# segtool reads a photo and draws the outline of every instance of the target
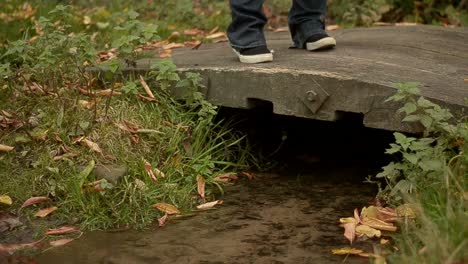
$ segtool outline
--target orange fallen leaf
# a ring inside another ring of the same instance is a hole
[[[159,220],[158,221],[159,227],[163,227],[167,222],[168,218],[168,214],[166,214],[162,217],[157,219]]]
[[[172,50],[170,49],[165,49],[167,50],[162,50],[164,51],[160,52],[159,57],[162,58],[168,58],[172,56]]]
[[[32,197],[26,200],[21,207],[22,208],[23,208],[36,204],[41,203],[47,201],[48,201],[48,197],[42,196],[40,197]]]
[[[344,232],[344,236],[349,240],[352,245],[353,242],[355,237],[355,233],[356,223],[350,222],[348,223],[344,223],[343,226],[345,230]]]
[[[237,175],[242,176],[249,178],[247,179],[251,180],[255,179],[255,175],[253,173],[249,172],[242,172]]]
[[[218,33],[214,33],[206,36],[205,38],[207,39],[211,39],[224,38],[226,37],[226,33],[224,32],[216,32]]]
[[[8,152],[13,150],[14,148],[14,147],[6,145],[0,144],[0,152]]]
[[[151,167],[151,165],[148,161],[144,160],[143,159],[144,163],[144,168],[147,174],[153,182],[158,183],[158,180],[155,175]]]
[[[205,180],[201,175],[197,175],[197,190],[200,197],[204,199],[205,197]]]
[[[85,138],[81,140],[81,143],[88,147],[89,148],[93,151],[97,153],[102,154],[102,151],[98,144],[86,138]]]
[[[178,209],[178,208],[173,205],[165,203],[157,203],[152,206],[153,207],[168,215],[180,214],[180,212]]]
[[[56,241],[51,241],[49,242],[50,246],[54,247],[61,246],[65,245],[73,241],[74,240],[76,239],[74,238],[63,238],[65,239],[54,240]]]
[[[145,91],[149,97],[154,99],[155,97],[152,92],[150,88],[144,79],[143,76],[140,75],[139,78],[140,78],[140,82],[143,87]]]
[[[179,48],[184,47],[185,45],[181,43],[176,43],[172,42],[164,46],[163,47],[164,50]]]
[[[34,216],[38,217],[43,218],[47,216],[58,209],[58,207],[53,206],[51,207],[45,208],[38,211]]]
[[[223,174],[216,176],[213,180],[217,182],[222,182],[226,183],[231,181],[235,181],[238,180],[238,177],[236,173],[227,173]]]
[[[388,207],[377,207],[377,218],[383,221],[388,222],[394,222],[397,220],[398,216],[396,210]]]
[[[54,229],[48,229],[45,234],[48,235],[59,235],[68,234],[70,233],[79,232],[79,230],[77,227],[71,226],[62,226],[62,227]]]
[[[219,204],[222,204],[223,202],[223,200],[216,200],[216,201],[205,203],[197,206],[197,209],[202,210],[209,209]]]

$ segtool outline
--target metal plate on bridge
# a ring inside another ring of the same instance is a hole
[[[248,65],[239,63],[228,43],[208,44],[202,45],[198,50],[180,49],[174,51],[173,58],[178,67],[183,71],[198,71],[204,78],[207,85],[206,95],[208,100],[218,105],[239,108],[249,108],[248,100],[253,98],[272,102],[274,113],[323,120],[336,120],[339,113],[348,112],[362,114],[364,126],[382,129],[413,132],[420,130],[420,126],[400,121],[403,117],[397,113],[398,104],[385,102],[386,98],[395,93],[395,84],[403,82],[419,82],[423,96],[450,109],[458,116],[467,116],[466,101],[468,97],[468,28],[445,28],[429,26],[402,26],[400,27],[381,27],[338,30],[329,33],[337,39],[337,49],[320,52],[310,52],[300,49],[289,49],[291,40],[288,32],[267,34],[268,44],[274,51],[274,62],[262,64]],[[144,68],[152,60],[140,61],[139,66]]]

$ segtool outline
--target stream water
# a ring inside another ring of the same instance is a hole
[[[331,249],[350,245],[343,235],[343,229],[338,226],[338,218],[351,216],[354,208],[367,205],[375,193],[376,187],[362,182],[367,175],[367,169],[358,166],[334,164],[317,162],[306,171],[298,167],[286,172],[258,174],[255,180],[244,180],[227,188],[223,204],[216,209],[200,213],[190,218],[172,221],[162,228],[154,227],[144,231],[104,232],[91,232],[65,246],[52,249],[38,257],[37,263],[193,263],[340,263],[344,257],[331,254]],[[359,257],[348,257],[345,263],[370,263],[367,259]],[[363,242],[353,245],[368,250],[372,250],[371,242]]]

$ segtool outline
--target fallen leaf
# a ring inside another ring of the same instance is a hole
[[[396,213],[399,217],[416,218],[416,214],[417,208],[418,207],[413,204],[407,204],[409,203],[398,206],[396,209],[395,208]]]
[[[102,154],[102,150],[101,149],[97,143],[91,141],[91,140],[85,138],[80,142],[83,144],[92,150],[92,151]]]
[[[153,207],[159,210],[164,213],[168,214],[169,215],[180,214],[180,212],[176,206],[165,203],[157,203],[152,206]]]
[[[228,38],[226,37],[224,38],[220,38],[213,41],[213,43],[217,43],[228,42]]]
[[[171,42],[173,43],[170,43],[162,47],[165,50],[179,48],[186,46],[182,43],[177,43]]]
[[[280,32],[289,32],[289,27],[280,27],[278,28],[277,28],[273,31],[277,33]]]
[[[158,218],[158,221],[159,227],[163,227],[167,222],[168,218],[168,214],[166,214],[160,218]]]
[[[364,217],[366,218],[362,218],[362,224],[367,225],[373,228],[380,230],[388,231],[392,231],[393,232],[397,230],[397,227],[390,223],[385,222],[376,218],[368,217]]]
[[[34,216],[38,217],[43,218],[47,216],[58,209],[58,207],[53,206],[51,207],[45,208],[38,211]]]
[[[71,226],[62,226],[62,227],[54,229],[48,229],[45,234],[48,235],[59,235],[68,234],[70,233],[79,232],[79,230],[77,227]]]
[[[357,225],[355,229],[356,233],[359,237],[363,236],[367,236],[368,238],[377,237],[377,238],[381,236],[381,231],[373,228],[367,225]]]
[[[352,222],[348,222],[350,223],[344,223],[343,226],[345,230],[344,232],[344,236],[349,240],[352,245],[353,242],[355,237],[355,233],[356,223]],[[353,218],[352,218],[353,220],[355,219]]]
[[[389,242],[389,240],[387,239],[381,238],[380,240],[380,244],[383,245],[390,243]]]
[[[377,218],[383,221],[388,222],[394,222],[397,220],[398,216],[395,209],[393,209],[388,207],[382,208],[384,207],[377,207]]]
[[[359,214],[359,212],[357,208],[355,208],[354,213],[354,218],[356,221],[356,223],[360,223],[361,222],[361,218]]]
[[[162,58],[168,58],[172,56],[172,50],[170,49],[166,49],[159,53],[159,57]]]
[[[15,148],[7,145],[0,144],[0,152],[8,152],[13,150]]]
[[[353,217],[348,217],[346,218],[341,218],[340,217],[339,222],[343,224],[350,223],[358,224],[358,221]]]
[[[236,173],[224,173],[226,174],[222,174],[217,176],[216,177],[212,179],[217,182],[222,182],[226,183],[231,181],[235,181],[238,180],[238,177]]]
[[[37,246],[44,238],[42,239],[31,243],[19,244],[0,244],[0,253],[6,253],[11,255],[12,254],[19,250],[20,250],[28,248],[33,248]]]
[[[154,99],[155,97],[152,92],[150,88],[144,79],[143,76],[140,75],[139,78],[140,78],[140,82],[143,87],[145,91],[149,97]]]
[[[13,202],[10,196],[6,195],[0,195],[0,203],[8,205],[12,205]]]
[[[140,94],[136,95],[141,99],[146,101],[159,103],[159,100],[155,99],[156,98],[152,98],[145,96],[144,96]]]
[[[154,168],[153,171],[155,174],[157,176],[161,178],[165,178],[165,174],[163,172],[156,168]],[[139,132],[141,130],[140,128]],[[159,132],[158,130],[157,132]]]
[[[224,38],[226,37],[226,33],[224,32],[216,32],[218,33],[214,33],[206,36],[205,38],[207,39],[211,39]]]
[[[210,35],[215,33],[219,30],[219,26],[215,26],[215,27],[207,33]]]
[[[249,172],[242,172],[237,175],[242,176],[249,178],[247,179],[251,180],[255,179],[255,175],[253,173]]]
[[[197,28],[192,28],[194,29],[190,29],[184,30],[183,34],[187,36],[195,36],[204,35],[205,33],[206,32]]]
[[[197,190],[200,197],[204,199],[205,197],[205,180],[201,175],[197,175]]]
[[[35,204],[42,203],[46,201],[48,201],[48,197],[42,196],[40,197],[32,197],[26,200],[21,207],[22,208],[24,208]]]
[[[353,255],[357,255],[363,253],[364,253],[364,251],[360,249],[348,247],[343,247],[345,248],[333,249],[332,248],[332,253],[335,255],[349,255],[347,254]]]
[[[339,29],[339,26],[337,25],[327,25],[326,28],[327,31],[331,31]]]
[[[144,168],[147,174],[153,182],[158,183],[158,181],[151,167],[151,164],[145,160],[143,160],[144,162]]]
[[[135,181],[134,181],[137,188],[143,191],[147,190],[148,188],[144,182],[139,179],[135,179]]]
[[[209,209],[219,204],[222,204],[223,202],[223,200],[216,200],[216,201],[205,203],[197,206],[197,209],[202,210]]]
[[[65,239],[54,240],[56,241],[51,241],[49,242],[50,246],[54,247],[61,246],[65,245],[73,241],[74,240],[76,239],[74,238],[63,238]]]
[[[400,23],[395,23],[395,26],[415,26],[420,25],[419,23],[409,22],[402,22]]]

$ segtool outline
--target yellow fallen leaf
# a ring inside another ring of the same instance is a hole
[[[376,237],[380,237],[381,235],[381,231],[371,227],[367,225],[360,225],[356,227],[356,234],[360,237],[365,235],[366,236],[369,238]]]
[[[204,199],[205,197],[205,182],[204,178],[200,175],[197,175],[197,189],[198,193],[200,196],[200,197]]]
[[[207,39],[214,39],[224,37],[226,37],[226,33],[222,32],[216,32],[218,33],[211,34],[205,37]]]
[[[359,222],[353,217],[349,217],[345,218],[341,218],[339,219],[340,223],[344,224],[348,223],[352,223],[356,224]]]
[[[395,208],[397,214],[399,217],[416,218],[416,216],[417,206],[413,204],[407,204],[409,203],[398,206],[396,209]]]
[[[0,195],[0,203],[8,205],[12,205],[12,200],[10,196],[6,195]]]
[[[361,218],[369,217],[373,218],[377,218],[378,214],[378,211],[376,207],[374,206],[370,206],[368,207],[363,207],[361,211]]]
[[[332,248],[332,253],[335,255],[349,255],[347,254],[355,255],[359,254],[364,253],[364,251],[360,249],[348,247],[343,247],[345,248],[333,249]]]
[[[165,203],[157,203],[152,206],[153,207],[168,215],[179,214],[180,214],[180,212],[176,206]]]
[[[39,210],[35,215],[37,217],[43,218],[47,216],[59,208],[56,207],[54,206],[52,207],[51,207]]]
[[[364,217],[366,218],[362,218],[362,224],[367,225],[373,228],[380,230],[388,231],[392,231],[393,232],[397,230],[397,227],[390,223],[388,223],[378,219],[370,217]]]
[[[144,79],[143,76],[140,75],[139,78],[140,78],[140,82],[143,87],[145,91],[149,97],[154,99],[155,97],[152,92],[150,88]]]
[[[85,138],[82,140],[81,141],[82,143],[93,151],[98,153],[102,154],[102,150],[101,149],[97,143],[93,142],[92,141]]]
[[[223,200],[216,200],[216,201],[205,203],[197,206],[197,209],[202,210],[209,209],[215,206],[215,205],[222,204],[223,202]]]
[[[380,240],[380,244],[383,245],[390,243],[389,242],[389,240],[387,239],[381,238]]]
[[[15,148],[7,145],[0,144],[0,152],[6,152],[11,151]]]

